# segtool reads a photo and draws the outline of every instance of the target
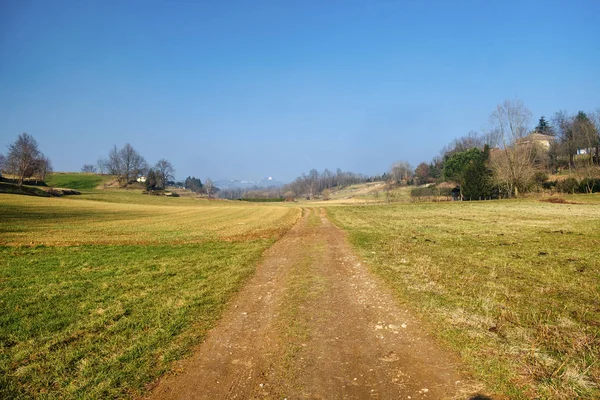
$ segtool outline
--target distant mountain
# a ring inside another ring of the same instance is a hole
[[[260,188],[277,187],[281,187],[285,184],[275,180],[270,176],[257,180],[229,180],[225,179],[219,180],[215,182],[215,186],[221,189],[235,189],[233,188],[250,189],[256,187]]]

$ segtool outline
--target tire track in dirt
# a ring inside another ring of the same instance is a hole
[[[443,349],[425,332],[416,318],[398,304],[391,291],[362,265],[349,246],[342,231],[329,222],[323,210],[305,210],[303,217],[285,236],[267,251],[256,273],[236,297],[222,318],[191,357],[178,363],[173,374],[164,377],[150,394],[149,399],[246,399],[253,398],[322,399],[363,398],[398,399],[468,399],[479,387],[460,373],[460,364],[455,355]]]

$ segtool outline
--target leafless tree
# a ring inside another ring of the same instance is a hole
[[[576,157],[575,164],[576,169],[575,172],[581,183],[586,189],[588,193],[592,193],[595,180],[600,176],[600,169],[597,165],[597,155],[599,143],[598,132],[594,121],[595,115],[591,113],[591,118],[585,113],[581,111],[573,118],[573,134],[575,145],[577,149],[584,149],[584,153]]]
[[[574,167],[574,157],[576,150],[574,131],[574,118],[569,116],[565,111],[559,111],[554,115],[553,119],[554,130],[559,141],[556,150],[559,157],[563,156],[568,158],[568,164],[569,168]]]
[[[121,175],[126,185],[140,176],[147,170],[147,166],[146,162],[142,156],[128,143],[119,151],[120,160],[121,164]]]
[[[580,111],[574,119],[573,122],[573,135],[576,149],[584,149],[587,156],[582,159],[579,163],[586,167],[594,165],[593,158],[594,151],[598,144],[598,135],[596,131],[596,128],[593,122],[584,112]]]
[[[101,158],[99,158],[96,163],[97,169],[101,175],[107,173],[108,169],[108,160]]]
[[[329,189],[336,185],[334,185],[335,177],[333,173],[328,169],[327,168],[321,173],[322,189]]]
[[[209,178],[207,178],[204,183],[204,187],[209,198],[211,197],[214,189],[214,182]]]
[[[0,153],[0,172],[4,171],[7,164],[7,160],[5,155]]]
[[[430,167],[428,163],[422,162],[416,167],[415,172],[415,176],[418,180],[418,184],[423,184],[428,183],[429,180],[430,182]]]
[[[408,184],[414,173],[412,166],[406,161],[401,161],[393,164],[391,169],[390,174],[394,183],[399,183],[403,182]]]
[[[527,134],[531,117],[531,113],[519,99],[514,100],[506,100],[498,106],[491,116],[492,132],[501,150],[501,154],[492,157],[492,166],[500,182],[506,185],[508,193],[518,197],[520,191],[526,190],[529,178],[533,168],[533,144],[521,141]]]
[[[53,167],[51,162],[49,158],[48,158],[42,154],[35,162],[34,169],[34,175],[40,180],[45,180],[47,174],[53,171]]]
[[[82,168],[81,167],[81,172],[88,173],[95,173],[96,171],[96,167],[92,164],[84,164]]]
[[[118,176],[122,186],[126,186],[133,181],[146,172],[148,168],[145,159],[128,143],[120,150],[115,146],[111,149],[106,165],[106,169],[109,174]]]
[[[453,140],[446,148],[446,152],[445,155],[451,156],[452,154],[457,153],[463,152],[473,148],[483,149],[484,145],[486,144],[486,140],[485,136],[481,135],[474,131],[470,131],[467,135],[461,137]]]
[[[174,176],[175,170],[173,166],[168,160],[164,159],[160,159],[156,164],[154,168],[156,175],[158,183],[158,187],[165,189],[169,180],[173,180]]]
[[[51,168],[50,160],[41,153],[35,140],[32,136],[26,133],[22,133],[15,142],[8,146],[9,151],[5,163],[5,171],[17,177],[19,186],[23,184],[24,179],[35,175],[39,177],[43,180],[46,174]]]
[[[590,119],[592,123],[594,126],[596,134],[595,145],[595,159],[596,164],[600,165],[600,107],[590,114]]]
[[[509,196],[513,195],[516,197],[521,193],[526,191],[531,183],[535,173],[535,169],[533,165],[532,156],[534,152],[532,143],[513,145],[507,152],[503,150],[490,153],[490,166],[494,172],[495,179],[499,183],[500,187],[504,187],[504,192]]]

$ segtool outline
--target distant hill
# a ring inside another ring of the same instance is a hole
[[[239,188],[244,189],[249,189],[257,187],[260,188],[277,187],[281,187],[285,184],[278,181],[269,176],[261,179],[252,181],[250,180],[231,180],[223,179],[215,182],[215,186],[221,189],[235,189]]]

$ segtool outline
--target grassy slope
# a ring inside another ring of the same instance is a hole
[[[493,391],[515,398],[598,398],[600,378],[600,266],[599,196],[579,196],[568,199],[589,203],[576,205],[543,203],[535,200],[350,207],[331,207],[329,212],[335,222],[349,232],[349,238],[376,273],[384,278],[397,292],[400,298],[416,308],[433,324],[439,335],[459,352],[477,376],[487,382]]]
[[[288,207],[201,202],[188,199],[158,199],[129,192],[112,191],[101,194],[104,201],[58,198],[39,198],[10,195],[0,197],[0,362],[0,398],[34,397],[41,393],[53,398],[76,398],[85,396],[98,398],[135,397],[144,391],[145,385],[168,369],[171,361],[180,357],[198,342],[218,317],[227,301],[253,271],[260,256],[299,216],[299,209]],[[117,202],[110,202],[111,192]]]
[[[78,190],[93,190],[104,183],[113,179],[113,176],[82,173],[51,173],[45,181],[48,186],[53,187],[68,188]]]

